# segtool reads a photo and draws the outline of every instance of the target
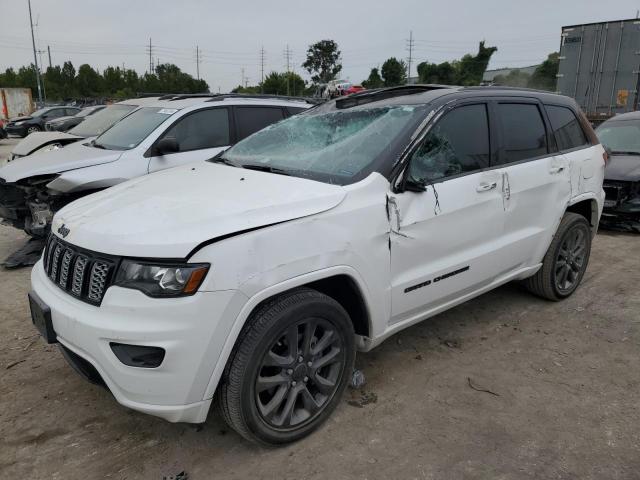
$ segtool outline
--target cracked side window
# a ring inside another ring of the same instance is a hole
[[[443,178],[487,168],[490,160],[489,133],[487,110],[485,104],[477,104],[459,107],[448,113],[432,127],[418,149],[413,153],[410,163],[409,178],[413,182],[426,184]]]

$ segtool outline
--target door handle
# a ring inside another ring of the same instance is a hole
[[[550,167],[549,171],[551,174],[555,174],[560,173],[564,170],[564,166],[557,166],[553,167]]]
[[[491,190],[496,188],[497,186],[497,182],[493,182],[487,183],[483,182],[476,187],[476,191],[478,192],[482,192]]]

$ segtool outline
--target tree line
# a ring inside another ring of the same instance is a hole
[[[198,80],[171,64],[160,64],[152,71],[139,76],[135,70],[109,66],[101,72],[84,63],[76,70],[71,62],[67,61],[61,66],[48,67],[42,76],[47,98],[58,100],[77,98],[126,98],[142,93],[201,93],[210,91],[205,80]],[[298,96],[316,94],[317,86],[338,78],[342,68],[341,51],[334,40],[322,40],[307,47],[305,62],[301,65],[310,75],[312,81],[308,83],[295,72],[271,72],[257,85],[239,85],[232,91],[239,93],[259,93]],[[481,41],[475,54],[467,54],[458,60],[439,63],[422,62],[417,64],[418,82],[467,86],[480,84],[492,56],[497,51],[497,47],[488,47]],[[555,90],[558,67],[558,53],[553,53],[530,75],[515,69],[508,74],[494,77],[493,84]],[[407,64],[401,59],[391,57],[384,61],[380,68],[371,68],[368,78],[361,82],[365,88],[377,88],[407,84]],[[0,87],[28,87],[37,92],[35,67],[20,67],[16,72],[12,67],[0,74]]]
[[[80,65],[77,72],[71,61],[66,61],[62,66],[58,65],[50,67],[41,75],[42,83],[47,99],[52,100],[66,100],[82,98],[130,98],[142,93],[201,93],[209,91],[209,87],[204,79],[197,80],[173,64],[161,64],[156,66],[153,73],[147,72],[143,75],[139,75],[135,70],[109,66],[101,72],[87,64]],[[35,95],[37,91],[37,82],[34,64],[17,69],[7,68],[4,73],[0,73],[0,87],[13,87],[30,88]]]

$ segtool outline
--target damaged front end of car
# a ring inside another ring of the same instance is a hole
[[[606,196],[602,217],[600,223],[603,228],[636,233],[640,233],[640,181],[630,181],[610,180],[606,179],[603,186]]]
[[[46,174],[26,178],[10,184],[0,177],[0,218],[2,223],[25,231],[28,235],[38,238],[45,238],[49,232],[54,213],[75,199],[74,195],[56,191],[49,188],[49,184],[59,176],[58,174]]]

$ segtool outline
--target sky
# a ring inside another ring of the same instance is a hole
[[[290,68],[307,79],[311,77],[301,68],[308,45],[325,38],[337,41],[342,54],[343,71],[339,76],[357,84],[367,77],[372,67],[379,67],[388,57],[407,59],[410,31],[414,39],[412,75],[417,75],[415,66],[422,61],[439,62],[456,59],[467,53],[476,53],[479,40],[498,48],[488,68],[518,67],[538,64],[559,47],[561,27],[567,25],[634,18],[640,5],[637,0],[484,0],[412,0],[320,1],[242,0],[238,1],[174,0],[31,0],[37,47],[44,65],[48,67],[47,46],[51,48],[51,59],[54,66],[70,59],[76,68],[85,62],[100,70],[110,65],[132,68],[142,74],[149,69],[149,42],[151,38],[154,62],[173,63],[194,76],[197,72],[196,45],[201,50],[200,77],[207,81],[212,91],[227,92],[242,82],[257,84],[261,77],[260,48],[265,50],[265,72],[286,70],[285,49],[290,49]],[[27,0],[0,0],[0,70],[33,63]]]

